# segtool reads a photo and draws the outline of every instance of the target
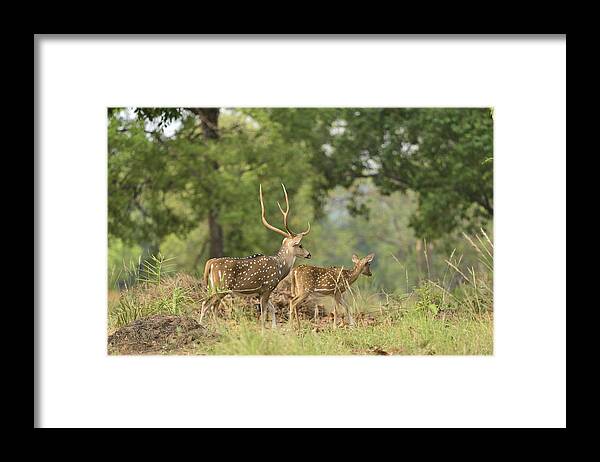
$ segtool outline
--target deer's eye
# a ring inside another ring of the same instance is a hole
[[[303,248],[301,244],[298,244],[299,249],[300,248]]]

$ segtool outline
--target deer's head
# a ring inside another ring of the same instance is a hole
[[[370,264],[374,258],[374,252],[361,259],[355,255],[352,256],[352,260],[354,264],[356,269],[362,274],[368,276],[372,276],[370,268]]]
[[[295,233],[291,231],[288,225],[289,202],[287,192],[284,185],[282,183],[286,204],[286,210],[284,211],[278,201],[277,204],[283,216],[284,225],[285,231],[279,229],[268,223],[266,219],[262,193],[262,186],[259,184],[259,193],[261,208],[261,212],[262,222],[265,227],[283,236],[282,246],[281,248],[283,252],[289,256],[311,259],[311,255],[309,251],[303,248],[301,242],[302,238],[310,232],[310,223],[308,223],[308,227],[306,231],[299,233]]]

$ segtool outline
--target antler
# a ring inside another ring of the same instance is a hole
[[[310,226],[310,222],[306,222],[308,223],[308,227],[306,231],[299,233],[300,234],[304,236],[308,234],[309,234],[311,228]]]
[[[290,230],[287,221],[289,210],[289,206],[288,195],[285,187],[282,183],[282,187],[284,192],[286,204],[286,211],[284,212],[278,201],[277,204],[280,210],[283,215],[285,228],[287,231],[291,236],[302,235],[304,236],[310,232],[310,222],[308,222],[308,229],[305,231],[300,233],[296,233]]]
[[[291,233],[289,234],[269,224],[266,219],[265,214],[265,210],[263,201],[262,190],[262,185],[259,185],[259,193],[261,208],[261,216],[263,225],[267,228],[278,233],[287,238],[287,237],[291,237]],[[286,202],[287,200],[287,195],[286,197]]]
[[[289,204],[287,192],[285,187],[282,183],[282,186],[284,193],[286,205],[286,211],[284,212],[278,201],[277,204],[283,216],[284,226],[287,232],[292,236],[295,234],[290,230],[288,226],[287,219],[289,211]]]
[[[284,226],[287,232],[287,233],[271,225],[266,221],[262,193],[262,187],[263,186],[259,185],[259,192],[261,205],[262,215],[262,221],[265,226],[266,227],[286,237],[291,237],[299,235],[307,235],[310,231],[310,221],[308,224],[308,228],[306,231],[299,233],[295,233],[291,231],[288,225],[289,201],[287,192],[285,187],[282,183],[286,204],[286,210],[284,211],[278,201],[277,204],[283,216]]]

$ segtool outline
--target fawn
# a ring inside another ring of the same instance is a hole
[[[266,219],[262,193],[262,186],[259,184],[259,193],[262,223],[267,228],[283,236],[281,247],[276,256],[267,256],[260,254],[244,257],[226,257],[209,259],[206,263],[203,278],[207,288],[211,288],[215,292],[202,304],[200,322],[201,323],[205,312],[212,307],[214,312],[219,306],[222,299],[228,294],[247,296],[258,296],[260,301],[262,327],[264,328],[266,315],[265,306],[269,306],[273,327],[276,327],[275,308],[269,299],[271,293],[282,279],[287,276],[294,264],[296,257],[311,259],[311,255],[301,244],[301,239],[310,232],[310,222],[306,231],[299,233],[292,232],[288,225],[289,202],[287,192],[282,183],[286,204],[286,212],[278,205],[280,210],[283,215],[285,231],[279,229],[269,224]]]
[[[299,304],[311,296],[331,296],[335,298],[334,317],[334,327],[337,322],[337,305],[342,305],[345,309],[349,325],[355,325],[348,306],[342,297],[344,293],[358,278],[361,274],[371,276],[370,264],[373,260],[374,254],[372,253],[361,259],[355,255],[351,256],[355,267],[350,270],[339,267],[323,267],[300,265],[293,270],[291,277],[292,298],[290,302],[289,322],[291,322],[295,313],[298,328],[299,324],[297,309]]]

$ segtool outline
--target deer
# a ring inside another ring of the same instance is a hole
[[[293,270],[291,276],[291,286],[292,298],[289,303],[289,322],[291,323],[295,314],[297,327],[300,327],[297,310],[297,306],[308,298],[314,296],[330,296],[334,298],[335,304],[333,312],[334,316],[334,327],[337,326],[337,309],[339,304],[344,307],[349,325],[355,325],[347,303],[343,299],[344,293],[358,278],[361,274],[367,276],[372,276],[370,265],[376,255],[372,253],[363,258],[353,255],[352,260],[354,265],[352,269],[345,269],[341,267],[324,267],[300,265]]]
[[[228,294],[243,296],[257,296],[260,302],[261,322],[263,330],[265,326],[267,305],[270,312],[273,328],[277,327],[275,308],[269,298],[272,292],[276,287],[289,273],[298,257],[308,259],[312,258],[310,252],[302,246],[301,241],[310,231],[310,221],[307,230],[299,233],[292,232],[288,224],[289,204],[288,194],[285,187],[282,183],[286,206],[285,212],[277,201],[277,205],[283,216],[284,231],[268,223],[265,214],[262,190],[262,185],[259,184],[259,194],[262,224],[268,229],[277,233],[283,237],[280,249],[275,255],[271,256],[256,254],[245,257],[223,257],[210,259],[206,262],[203,277],[206,287],[211,289],[212,293],[201,306],[200,324],[206,311],[210,308],[217,310],[223,298]]]

